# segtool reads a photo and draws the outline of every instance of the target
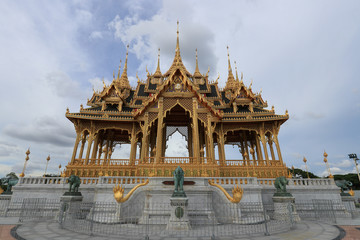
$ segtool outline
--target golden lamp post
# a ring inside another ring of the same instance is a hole
[[[360,176],[359,172],[358,165],[357,161],[359,161],[359,157],[358,159],[357,154],[353,153],[352,154],[348,154],[349,158],[354,160],[355,165],[359,181],[360,181]]]
[[[24,173],[26,168],[27,162],[29,159],[30,150],[28,149],[26,152],[26,156],[24,165],[22,173],[18,176],[23,177],[26,175]]]
[[[310,179],[308,170],[307,165],[307,160],[304,156],[303,161],[305,164],[305,168],[307,173],[308,179]]]
[[[330,170],[329,164],[327,158],[328,154],[324,151],[323,157],[324,155],[324,161],[326,165],[328,173],[329,173],[329,178],[333,178],[333,177]]]
[[[43,177],[45,177],[47,170],[48,164],[50,160],[50,156],[49,154],[47,158],[46,161],[47,159],[45,171]]]

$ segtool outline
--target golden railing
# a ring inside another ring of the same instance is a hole
[[[217,160],[213,161],[211,158],[203,157],[199,159],[192,157],[161,157],[159,160],[153,157],[146,157],[148,158],[131,160],[127,159],[91,159],[87,160],[83,159],[75,159],[74,164],[68,164],[66,171],[66,176],[73,174],[83,177],[112,176],[157,176],[162,177],[171,176],[173,171],[177,166],[181,166],[188,176],[195,177],[247,177],[270,178],[274,178],[278,176],[288,176],[286,166],[282,164],[279,160],[224,160],[226,161]]]

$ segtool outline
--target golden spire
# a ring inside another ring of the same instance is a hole
[[[236,84],[232,71],[230,60],[229,51],[229,47],[227,46],[228,63],[228,78],[226,83],[225,90],[229,89],[233,90]]]
[[[164,74],[164,76],[168,76],[169,75],[176,69],[180,69],[187,75],[191,76],[191,75],[187,70],[183,64],[182,61],[180,53],[179,35],[179,21],[177,21],[177,39],[176,43],[175,56],[172,64],[168,71]]]
[[[236,72],[236,80],[239,81],[237,68],[236,61],[234,61],[235,68]]]
[[[176,49],[176,53],[177,51],[180,55],[179,39],[179,21],[177,21],[177,38]]]
[[[160,68],[160,47],[158,50],[158,57],[157,68],[153,76],[156,77],[160,77],[162,76]]]
[[[199,70],[198,63],[198,59],[197,48],[196,50],[196,66],[194,74],[194,77],[202,77],[202,76]]]
[[[131,88],[128,80],[127,71],[127,67],[128,55],[129,45],[127,45],[126,57],[124,66],[123,71],[119,80],[120,82],[120,87],[121,89],[125,88],[129,89]]]
[[[118,72],[117,79],[121,78],[120,77],[121,61],[120,59],[120,62]]]

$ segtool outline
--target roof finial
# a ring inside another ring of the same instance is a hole
[[[113,80],[115,80],[115,70],[113,70]]]
[[[229,53],[229,46],[227,46],[227,50],[228,62],[228,70],[231,71],[231,67]]]
[[[177,39],[176,48],[176,52],[179,52],[180,49],[179,44],[179,21],[177,21]]]
[[[127,45],[126,58],[125,60],[124,71],[126,71],[125,73],[127,74],[127,67],[128,55],[129,45]]]
[[[162,73],[161,75],[160,66],[160,48],[158,48],[158,57],[157,68],[154,74],[155,77],[161,77]]]
[[[243,72],[241,72],[241,84],[243,81]]]
[[[126,88],[130,89],[131,87],[128,80],[127,71],[127,67],[128,55],[129,45],[127,45],[126,57],[123,71],[120,78],[120,88]]]
[[[104,88],[106,88],[106,84],[105,83],[104,78],[103,76],[102,80]]]
[[[194,74],[194,77],[201,77],[202,76],[199,70],[198,63],[198,59],[197,48],[196,50],[196,66]]]
[[[121,78],[120,77],[121,61],[120,59],[120,63],[119,66],[117,79]]]
[[[236,61],[234,61],[236,73],[236,80],[239,81],[237,69]]]
[[[233,75],[231,66],[230,61],[229,51],[229,47],[227,46],[228,62],[228,78],[226,82],[225,88],[223,89],[228,90],[230,90],[228,89],[233,90],[236,86],[236,82]]]
[[[138,76],[138,72],[136,72],[136,77],[138,81],[137,82],[139,85],[140,81],[140,80]]]

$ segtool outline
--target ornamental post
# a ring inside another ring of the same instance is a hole
[[[28,149],[26,152],[26,156],[24,165],[22,173],[18,176],[23,177],[26,175],[24,173],[26,168],[27,162],[29,159],[30,150]]]
[[[163,131],[163,97],[160,97],[158,103],[158,110],[159,108],[158,117],[157,133],[156,140],[156,146],[155,161],[156,163],[160,163],[161,161],[162,149]]]

